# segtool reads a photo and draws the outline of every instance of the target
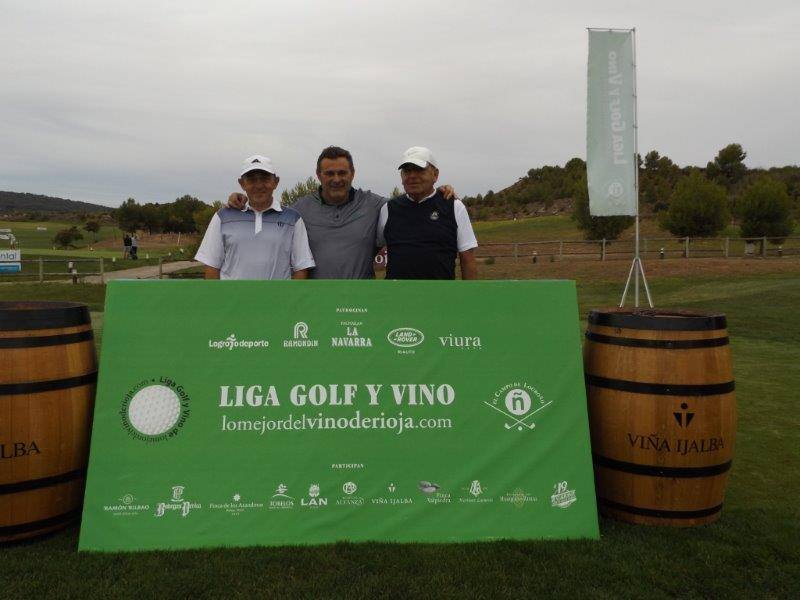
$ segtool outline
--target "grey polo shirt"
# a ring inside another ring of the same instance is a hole
[[[352,189],[349,201],[337,206],[323,203],[319,190],[315,193],[299,198],[292,206],[301,216],[308,234],[309,245],[317,266],[309,272],[310,278],[325,279],[369,279],[374,278],[373,262],[376,249],[375,244],[377,225],[381,208],[388,200],[371,192],[358,189]]]

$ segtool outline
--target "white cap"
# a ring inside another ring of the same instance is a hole
[[[404,152],[399,169],[405,164],[411,163],[424,169],[429,164],[434,167],[438,168],[436,159],[428,148],[422,147],[411,147]]]
[[[245,159],[242,165],[242,169],[240,173],[240,177],[251,171],[260,170],[274,175],[276,173],[270,158],[262,155],[254,155]]]

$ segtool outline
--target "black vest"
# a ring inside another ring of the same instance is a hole
[[[438,191],[434,196],[420,203],[415,202],[405,195],[390,200],[387,205],[388,217],[384,232],[384,237],[388,248],[387,279],[455,279],[455,261],[457,253],[457,226],[453,201],[444,199]]]

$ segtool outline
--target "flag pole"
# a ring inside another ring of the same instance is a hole
[[[636,74],[637,67],[636,56],[636,31],[634,27],[631,31],[632,36],[633,78],[634,127],[634,154],[633,159],[635,178],[636,213],[635,220],[635,247],[634,258],[628,276],[619,306],[620,308],[624,306],[632,276],[634,280],[634,305],[637,309],[640,304],[640,274],[647,298],[649,307],[653,309],[653,303],[640,255],[640,228],[639,205],[639,172],[638,131],[638,94]]]

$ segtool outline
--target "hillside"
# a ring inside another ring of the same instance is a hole
[[[99,213],[108,212],[113,209],[107,206],[36,194],[5,191],[0,191],[0,212],[20,212],[41,211],[61,213]]]
[[[640,162],[639,177],[639,210],[641,215],[649,216],[667,210],[673,193],[678,183],[695,171],[700,172],[704,177],[725,189],[730,210],[736,216],[740,199],[749,186],[764,177],[778,182],[785,187],[795,211],[800,211],[800,168],[796,165],[767,168],[748,168],[743,162],[747,155],[739,144],[730,144],[719,151],[715,158],[704,167],[679,166],[655,150],[648,152]],[[586,161],[576,157],[569,160],[562,166],[544,166],[531,169],[514,183],[500,190],[463,198],[473,220],[492,220],[572,214],[576,201],[588,203]]]

